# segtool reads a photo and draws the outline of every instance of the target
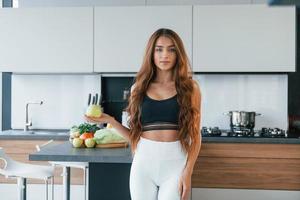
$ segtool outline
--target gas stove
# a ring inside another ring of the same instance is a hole
[[[217,127],[202,127],[201,133],[203,137],[255,137],[274,138],[287,138],[288,136],[287,132],[284,130],[277,128],[265,128],[265,127],[260,130],[242,129],[238,129],[226,130],[220,129]]]

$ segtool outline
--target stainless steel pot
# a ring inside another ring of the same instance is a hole
[[[255,116],[262,115],[259,113],[254,112],[238,111],[230,111],[222,114],[229,115],[230,117],[230,127],[231,129],[240,128],[244,128],[252,130],[255,126]]]

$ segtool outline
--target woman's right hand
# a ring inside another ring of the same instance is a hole
[[[102,113],[100,117],[90,117],[86,115],[83,116],[85,116],[85,120],[89,122],[100,124],[103,123],[111,123],[114,119],[113,117],[105,113]]]

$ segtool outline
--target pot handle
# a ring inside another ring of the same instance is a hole
[[[261,113],[255,113],[255,116],[263,115]]]
[[[231,116],[233,114],[230,112],[224,112],[223,115],[227,115]]]

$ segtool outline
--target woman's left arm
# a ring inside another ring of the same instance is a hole
[[[182,200],[187,200],[189,196],[189,193],[191,189],[191,179],[195,163],[196,163],[200,151],[201,145],[200,122],[201,116],[201,96],[200,89],[196,81],[194,81],[194,90],[192,98],[192,105],[199,108],[199,114],[196,121],[197,130],[199,130],[199,137],[196,137],[195,144],[194,142],[195,147],[188,155],[186,164],[181,177],[180,184],[180,188],[179,188]]]

